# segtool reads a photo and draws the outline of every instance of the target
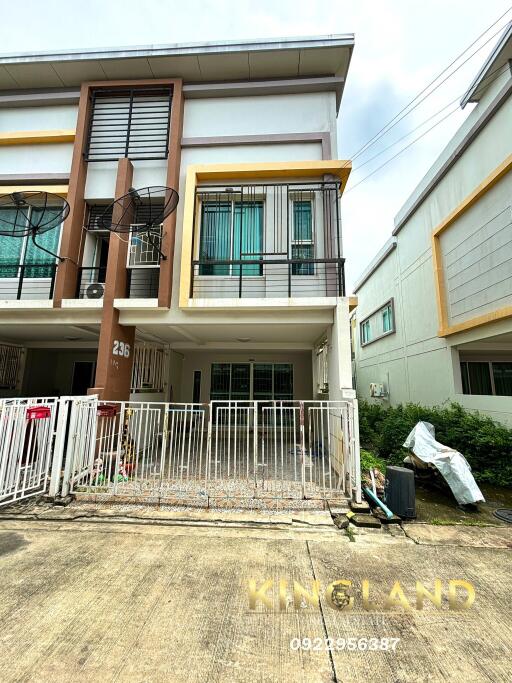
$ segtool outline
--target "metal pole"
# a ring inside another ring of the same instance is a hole
[[[55,498],[58,492],[64,452],[67,420],[71,398],[66,396],[58,398],[58,414],[55,437],[51,474],[49,490],[49,496]]]

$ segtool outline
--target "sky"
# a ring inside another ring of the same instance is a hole
[[[367,142],[485,30],[511,6],[509,0],[310,0],[67,0],[24,0],[19,9],[23,15],[23,29],[14,30],[12,20],[0,23],[0,53],[190,42],[351,33],[355,33],[355,47],[338,120],[338,158],[353,159],[353,171],[342,204],[343,234],[348,290],[393,231],[393,218],[473,107],[457,110],[456,103],[439,112],[464,92],[499,36],[491,37],[512,18],[512,11],[484,36],[465,58],[480,47],[476,54],[408,116],[364,153],[356,154]],[[368,174],[446,115],[446,119],[403,153],[369,178]],[[13,0],[0,0],[3,18],[13,12]],[[407,138],[386,152],[382,150],[409,133]],[[368,161],[381,151],[379,158]]]

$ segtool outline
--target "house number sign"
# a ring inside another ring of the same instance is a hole
[[[126,358],[130,358],[130,349],[131,351],[130,345],[122,341],[114,340],[113,345],[113,350],[112,352],[114,356],[121,356]]]

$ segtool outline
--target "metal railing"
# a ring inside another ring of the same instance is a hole
[[[341,251],[341,231],[339,205],[340,182],[336,181],[304,182],[197,186],[191,259],[190,298],[244,298],[345,296],[344,260]]]
[[[154,267],[142,268],[139,267],[135,268],[127,268],[126,298],[158,298],[159,276],[160,271],[158,267]],[[106,267],[80,267],[78,272],[76,298],[81,299],[102,299],[103,297],[107,271]]]
[[[166,159],[168,155],[170,121],[172,102],[172,88],[148,86],[135,88],[101,88],[93,90],[91,96],[91,113],[85,151],[84,155],[87,161],[116,161],[121,157],[150,160]]]
[[[127,290],[126,294],[127,298],[158,298],[160,267],[151,267],[145,268],[137,267],[127,269]]]
[[[345,286],[344,259],[263,259],[225,260],[193,260],[192,271],[190,298],[233,298],[324,297],[328,296],[339,297],[345,296]],[[220,267],[231,268],[231,275],[225,277],[201,275],[205,268]],[[233,271],[237,267],[237,274]],[[248,271],[253,268],[254,272]]]
[[[39,263],[18,265],[20,264],[0,263],[0,299],[13,300],[30,300],[39,299],[48,300],[53,298],[54,287],[57,268],[57,264],[45,264]]]
[[[319,501],[360,495],[359,451],[356,401],[214,401],[209,404],[175,403],[96,402],[90,398],[73,398],[70,422],[63,494],[70,492],[153,502],[182,502],[205,505],[237,506],[243,500],[262,501],[302,500]]]
[[[58,398],[17,398],[0,400],[0,506],[43,493],[47,490],[54,451],[54,431],[58,410]]]

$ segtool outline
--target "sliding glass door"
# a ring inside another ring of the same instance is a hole
[[[201,223],[199,253],[199,261],[230,261],[259,259],[263,249],[263,203],[258,201],[242,202],[231,201],[227,202],[203,202],[201,209]],[[218,264],[201,263],[199,271],[200,275],[227,275],[239,276],[241,267],[243,276],[262,276],[262,266],[258,264],[238,265],[240,264]]]
[[[288,363],[214,363],[211,367],[211,382],[210,399],[223,401],[232,400],[293,400],[293,365]]]

